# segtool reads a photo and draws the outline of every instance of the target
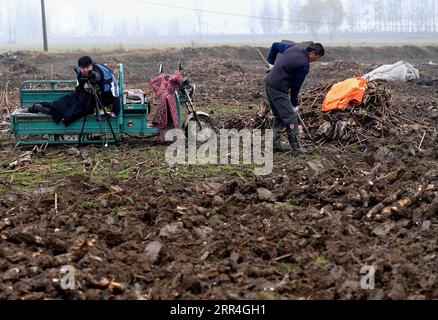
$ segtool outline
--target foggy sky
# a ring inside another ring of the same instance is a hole
[[[154,37],[170,35],[246,34],[287,33],[311,33],[311,25],[297,24],[292,31],[288,15],[290,3],[297,3],[299,7],[310,1],[321,1],[319,0],[223,0],[219,1],[203,0],[149,0],[164,5],[168,5],[246,15],[281,17],[284,21],[270,21],[208,13],[198,13],[192,10],[161,7],[133,0],[45,0],[49,37],[56,39],[82,37],[143,37],[147,35]],[[416,31],[437,32],[438,18],[438,0],[364,0],[360,2],[356,0],[342,0],[343,20],[336,27],[336,31],[360,31],[364,29],[372,31]],[[40,0],[0,0],[0,42],[26,40],[39,40],[41,36],[41,21]],[[398,10],[402,10],[400,6],[404,6],[404,14],[410,16],[393,19]],[[329,32],[329,25],[322,24],[317,32]],[[279,14],[277,10],[279,2],[283,4],[283,13]],[[434,18],[429,15],[432,9],[435,13]],[[423,16],[429,14],[426,23]],[[324,11],[322,19],[326,19]],[[304,18],[297,16],[298,20]]]
[[[128,0],[96,0],[92,1],[86,0],[46,0],[46,5],[54,18],[52,21],[54,29],[61,34],[65,35],[78,32],[83,33],[89,32],[89,15],[97,11],[101,13],[107,24],[118,23],[115,21],[125,20],[128,29],[136,29],[137,19],[142,23],[153,26],[158,26],[158,31],[165,29],[168,25],[174,21],[178,21],[181,33],[196,33],[196,28],[195,23],[196,17],[193,11],[174,8],[169,8]],[[246,21],[239,21],[240,19],[231,18],[213,14],[204,14],[204,19],[203,23],[208,30],[214,30],[225,33],[236,33],[245,28]],[[248,12],[250,0],[223,0],[216,2],[209,0],[199,0],[200,7],[211,10],[222,11],[232,8],[231,12],[240,12],[244,14]],[[175,5],[189,8],[193,8],[196,1],[190,0],[157,0],[151,2],[155,2],[165,5]]]
[[[167,32],[171,23],[178,24],[179,33],[184,34],[197,33],[196,15],[193,11],[173,8],[167,8],[129,0],[122,1],[118,0],[45,0],[46,11],[49,33],[54,36],[81,36],[92,33],[90,22],[90,15],[99,16],[100,28],[104,29],[103,33],[109,35],[113,33],[114,26],[122,24],[127,33],[135,33],[138,24],[149,26],[151,30],[155,28],[159,35]],[[165,5],[170,4],[190,8],[194,8],[197,2],[200,8],[204,9],[237,13],[248,14],[250,5],[254,1],[248,0],[222,0],[218,3],[207,0],[155,0],[155,2]],[[247,21],[237,18],[204,13],[202,22],[207,32],[228,34],[244,32],[247,28]],[[1,19],[6,26],[0,29],[0,38],[6,38],[8,13],[17,17],[19,23],[27,18],[17,7],[17,0],[0,0]],[[40,16],[40,0],[18,0],[33,8],[32,13]],[[41,23],[35,27],[40,28]]]

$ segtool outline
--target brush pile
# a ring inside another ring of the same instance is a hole
[[[321,145],[327,142],[335,141],[341,146],[346,147],[353,144],[359,144],[366,141],[371,137],[384,137],[401,129],[401,116],[400,107],[393,98],[392,92],[386,87],[385,82],[368,82],[368,87],[362,103],[356,106],[352,105],[343,110],[339,110],[328,112],[322,112],[321,108],[324,98],[332,85],[325,85],[310,89],[304,90],[301,95],[300,115],[302,118],[313,139]],[[265,130],[271,128],[273,120],[272,116],[269,112],[269,107],[267,101],[263,101],[260,108],[260,112],[256,115],[246,115],[234,116],[223,123],[224,128],[235,128],[239,130],[244,128]]]

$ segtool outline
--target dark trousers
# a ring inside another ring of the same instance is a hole
[[[47,112],[42,113],[51,114],[55,122],[59,123],[63,120],[66,127],[78,119],[89,114],[96,112],[96,100],[92,95],[84,90],[78,90],[73,93],[68,94],[52,102],[43,102],[39,103]],[[112,110],[117,117],[120,112],[120,105],[119,98],[113,97],[111,93],[100,94],[99,98],[104,107],[107,106],[112,105]],[[41,112],[41,110],[37,110],[36,106],[34,105],[28,109],[28,112],[35,113]]]
[[[288,94],[274,89],[266,85],[267,96],[274,118],[273,128],[274,132],[274,146],[280,144],[281,134],[285,127],[286,129],[289,142],[294,149],[298,141],[298,117],[290,100]]]

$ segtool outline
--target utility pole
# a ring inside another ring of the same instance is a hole
[[[44,0],[41,0],[41,4],[42,22],[43,33],[44,51],[47,52],[48,50],[47,33],[46,22],[45,7]]]
[[[432,1],[432,24],[433,24],[432,28],[432,32],[436,32],[437,31],[436,20],[436,8],[435,1]]]

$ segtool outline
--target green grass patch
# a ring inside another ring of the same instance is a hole
[[[130,180],[132,177],[134,169],[133,168],[129,168],[127,169],[126,169],[116,173],[115,177],[120,180],[127,181],[125,180]]]
[[[279,267],[280,271],[286,273],[294,270],[299,269],[299,266],[296,264],[288,262],[283,262],[279,264]]]
[[[25,186],[31,187],[39,185],[44,183],[48,183],[50,181],[46,181],[47,174],[45,172],[37,171],[39,172],[34,172],[16,171],[10,175],[10,181],[12,181],[12,185]]]
[[[315,154],[314,156],[313,154],[313,159],[316,161],[320,161],[324,159],[323,155],[319,154]]]
[[[305,159],[305,155],[297,155],[293,157],[287,162],[287,163],[292,166],[296,165],[300,162]]]
[[[326,259],[322,256],[320,256],[315,259],[314,264],[320,267],[324,267],[328,265],[328,263]]]
[[[288,200],[284,203],[284,207],[289,211],[294,211],[292,210],[296,207],[293,204],[292,200],[288,199],[290,200]]]
[[[89,210],[90,210],[95,207],[96,207],[96,204],[94,200],[86,200],[86,202],[85,200],[83,204],[84,208],[85,208]]]
[[[223,105],[209,105],[211,106],[204,107],[199,110],[204,112],[209,113],[212,111],[214,112],[214,115],[223,114],[237,114],[252,113],[256,112],[254,106],[242,105],[244,106]]]
[[[402,149],[401,145],[395,144],[391,144],[387,146],[388,149],[395,150],[400,150]]]

